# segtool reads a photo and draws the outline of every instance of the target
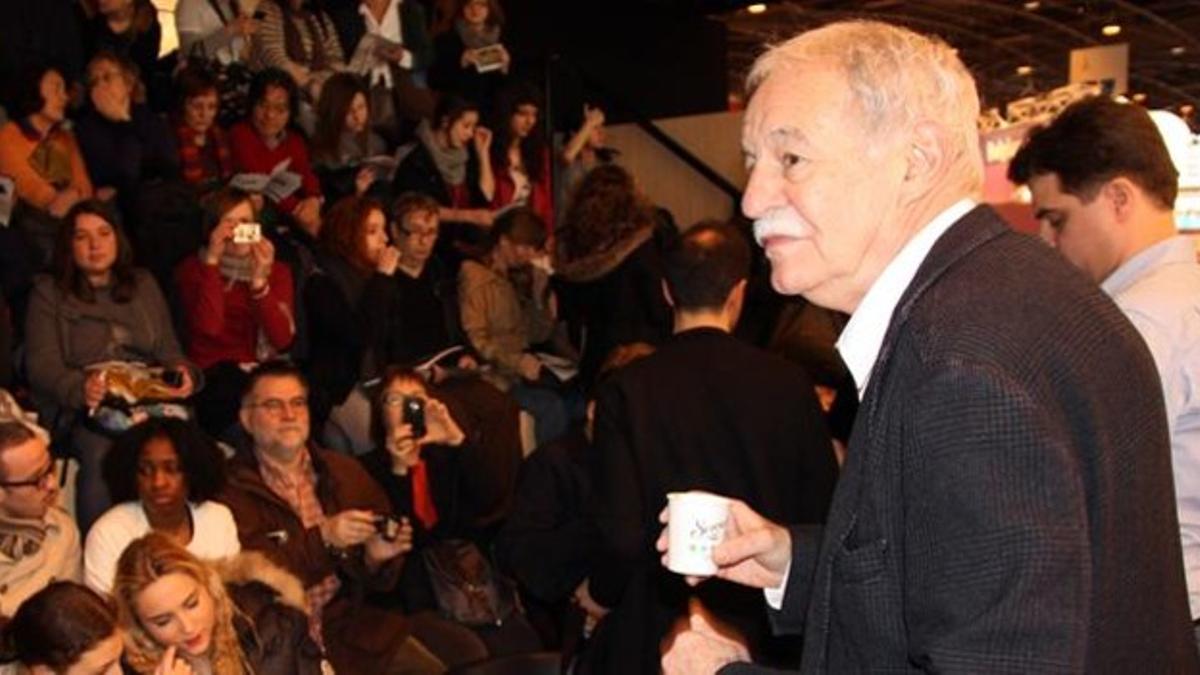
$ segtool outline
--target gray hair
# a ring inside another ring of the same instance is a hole
[[[969,191],[976,192],[982,187],[982,158],[979,146],[977,123],[980,107],[978,95],[973,78],[953,49],[939,38],[919,34],[907,29],[877,21],[855,20],[835,23],[803,33],[781,44],[772,46],[756,60],[747,79],[747,90],[750,95],[771,75],[781,70],[815,64],[828,65],[838,69],[845,75],[861,114],[864,130],[879,139],[924,119],[937,122],[949,131],[957,152],[956,159],[970,175]]]

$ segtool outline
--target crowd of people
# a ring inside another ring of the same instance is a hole
[[[874,21],[832,24],[767,51],[753,69],[743,142],[751,175],[741,207],[754,229],[708,220],[680,231],[604,145],[605,112],[589,105],[557,153],[539,120],[545,105],[504,44],[504,12],[495,0],[260,0],[179,0],[179,54],[159,60],[160,26],[147,0],[47,0],[22,16],[25,51],[0,50],[0,174],[17,198],[0,240],[0,654],[36,673],[437,673],[495,658],[556,650],[573,673],[925,670],[1100,672],[1157,663],[1165,673],[1199,668],[1189,618],[1200,618],[1200,560],[1193,483],[1200,415],[1200,265],[1170,221],[1178,174],[1146,113],[1102,98],[1077,104],[1029,139],[1012,165],[1012,179],[1030,185],[1047,246],[1013,232],[976,198],[980,185],[975,84],[947,45]],[[757,296],[762,245],[775,290],[850,316],[837,344],[846,377],[829,379],[776,351],[737,333]],[[713,553],[718,579],[685,578],[663,567],[660,513],[667,495],[695,489],[731,500],[725,540]],[[78,43],[42,40],[57,21]]]

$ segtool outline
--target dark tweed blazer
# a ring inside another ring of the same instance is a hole
[[[793,561],[783,609],[772,616],[776,629],[805,632],[803,672],[1178,673],[1200,672],[1188,614],[1164,409],[1154,365],[1140,337],[1108,298],[1036,240],[1011,232],[988,207],[979,207],[960,220],[937,242],[898,305],[863,400],[826,526],[793,529]],[[738,664],[721,672],[756,672],[759,668]]]

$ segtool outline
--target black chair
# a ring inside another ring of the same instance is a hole
[[[447,675],[559,675],[561,671],[561,654],[557,652],[538,652],[496,657],[482,661],[457,667],[449,670]]]

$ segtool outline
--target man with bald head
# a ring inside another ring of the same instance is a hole
[[[1012,232],[991,209],[977,204],[983,174],[975,123],[979,108],[975,84],[953,49],[937,40],[876,21],[836,23],[798,36],[764,54],[753,68],[742,139],[751,175],[741,204],[770,260],[776,289],[852,315],[837,345],[857,384],[861,405],[826,525],[786,529],[735,501],[724,541],[713,554],[721,578],[763,588],[776,630],[804,633],[803,672],[1197,672],[1197,650],[1191,642],[1162,396],[1147,346],[1112,302],[1033,239]],[[739,640],[697,611],[664,652],[667,673],[754,672]]]

